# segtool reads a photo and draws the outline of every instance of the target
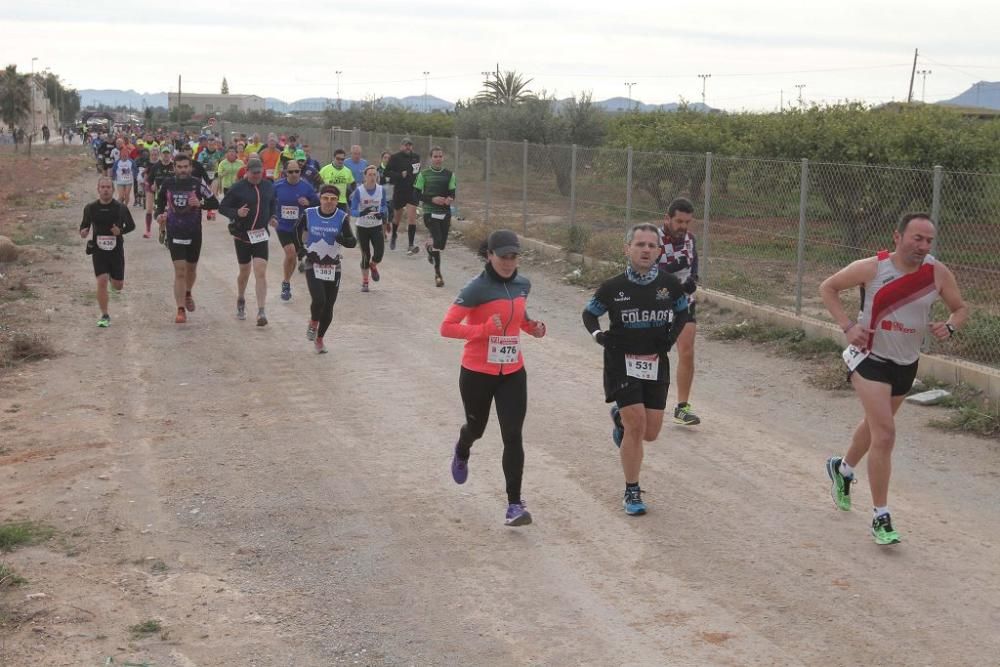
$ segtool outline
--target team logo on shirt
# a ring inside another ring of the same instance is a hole
[[[613,299],[615,302],[625,302],[630,301],[630,296],[625,295],[624,291],[620,291],[617,297]]]
[[[656,300],[667,300],[671,298],[668,288],[658,288],[655,296]]]

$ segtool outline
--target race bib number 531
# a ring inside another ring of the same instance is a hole
[[[658,379],[659,355],[655,354],[645,355],[637,355],[625,354],[626,368],[626,373],[629,377],[633,377],[642,380],[650,380],[654,381]]]

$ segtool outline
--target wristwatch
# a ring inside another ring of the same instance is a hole
[[[956,327],[949,322],[946,322],[945,325],[946,328],[949,332],[949,337],[951,337],[955,334],[957,330]]]

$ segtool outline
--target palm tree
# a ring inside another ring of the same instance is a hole
[[[517,105],[535,97],[535,96],[527,87],[533,79],[524,79],[522,75],[514,71],[506,71],[502,75],[498,74],[484,82],[484,88],[474,99],[478,102],[491,105],[511,107]]]
[[[0,73],[0,118],[13,132],[16,125],[29,113],[31,106],[31,91],[28,80],[28,75],[17,74],[16,65],[8,65],[4,71]]]

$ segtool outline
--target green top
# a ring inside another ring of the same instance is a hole
[[[348,186],[356,181],[351,170],[347,166],[337,167],[331,163],[326,165],[320,170],[319,175],[324,184],[332,184],[337,186],[340,191],[340,196],[339,203],[346,204],[347,202]]]
[[[432,199],[439,196],[455,198],[456,188],[456,177],[450,170],[443,168],[437,171],[433,167],[418,172],[413,188],[420,191],[420,198],[426,211],[434,213],[450,212],[450,206],[432,203]]]
[[[218,163],[217,170],[217,174],[221,181],[221,187],[227,189],[232,187],[238,178],[238,173],[245,165],[243,161],[238,159],[230,163],[228,159],[223,159]]]

